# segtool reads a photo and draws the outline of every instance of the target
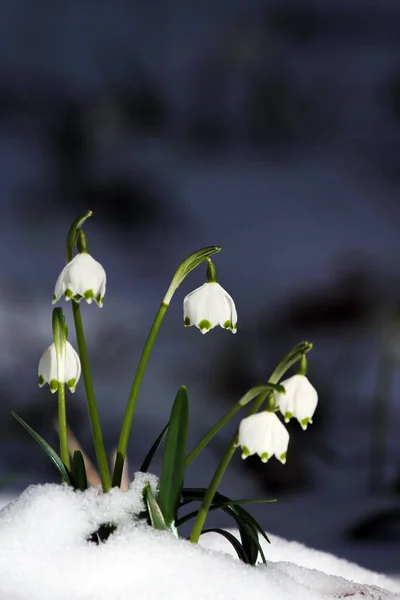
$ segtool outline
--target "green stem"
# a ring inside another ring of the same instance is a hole
[[[79,304],[71,299],[74,320],[79,351],[88,409],[91,423],[93,438],[102,485],[103,491],[108,492],[111,486],[107,457],[104,445],[102,431],[97,406],[93,383],[90,368],[85,339],[81,314]]]
[[[265,392],[277,391],[278,392],[284,393],[284,389],[280,386],[274,385],[269,382],[268,383],[256,386],[250,389],[220,420],[206,433],[187,457],[186,462],[186,469],[189,465],[209,442],[228,421],[243,407],[245,406],[255,398]]]
[[[238,442],[238,432],[236,431],[218,465],[203,499],[202,504],[198,512],[190,537],[190,541],[197,544],[216,492],[224,474],[235,452]],[[300,343],[282,359],[269,378],[268,383],[277,384],[281,378],[291,366],[299,360],[303,354],[311,350],[312,344],[308,342]],[[249,411],[247,417],[257,412],[271,391],[267,391],[259,395]]]
[[[202,504],[197,514],[196,518],[190,537],[190,541],[193,543],[197,543],[201,534],[204,524],[215,494],[222,478],[236,449],[236,446],[233,441],[236,440],[237,434],[235,434],[234,438],[228,446],[215,472],[203,499]]]
[[[132,385],[128,399],[120,435],[118,446],[118,453],[113,475],[112,486],[119,486],[121,478],[123,466],[126,454],[131,427],[133,417],[138,394],[145,370],[153,345],[162,321],[164,317],[169,304],[163,301],[160,306],[153,323],[144,347]]]
[[[65,384],[59,381],[58,386],[58,411],[59,427],[60,449],[60,453],[61,459],[67,468],[70,469],[70,461],[68,444],[67,425],[66,413],[65,390]]]

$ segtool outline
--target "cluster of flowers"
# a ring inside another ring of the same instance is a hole
[[[263,462],[275,455],[278,460],[285,464],[290,434],[275,413],[279,410],[287,423],[292,417],[296,418],[304,430],[311,421],[318,402],[317,392],[306,377],[306,365],[300,365],[299,373],[280,383],[285,388],[286,394],[273,393],[267,409],[242,419],[239,429],[238,442],[242,449],[242,459],[257,453]],[[185,326],[195,325],[202,333],[206,333],[217,325],[236,333],[237,327],[237,313],[233,298],[217,283],[215,269],[210,260],[207,275],[208,281],[185,297],[183,305]],[[102,306],[106,288],[106,274],[102,265],[86,252],[80,252],[62,270],[56,282],[53,303],[57,302],[62,298],[79,302],[84,298],[90,305],[94,299],[98,306]],[[81,366],[79,356],[70,343],[66,341],[65,362],[60,369],[57,363],[56,347],[54,343],[43,353],[38,366],[39,386],[49,385],[51,392],[56,392],[60,383],[65,383],[73,393],[81,376]]]

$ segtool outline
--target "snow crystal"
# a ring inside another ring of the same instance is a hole
[[[142,490],[147,480],[154,489],[158,482],[154,476],[142,473],[136,475],[127,493],[115,488],[105,496],[96,487],[80,493],[70,488],[54,484],[31,486],[15,501],[0,511],[0,598],[7,600],[110,600],[129,600],[133,598],[186,600],[190,597],[196,600],[238,600],[247,597],[275,600],[316,600],[350,597],[357,599],[389,600],[400,597],[400,584],[347,563],[346,577],[355,581],[306,568],[305,563],[319,569],[323,563],[326,570],[339,571],[336,558],[273,538],[273,544],[267,548],[272,561],[266,566],[249,567],[218,548],[204,548],[176,538],[169,532],[153,530],[137,517],[143,509]],[[98,545],[87,540],[101,524],[113,523],[117,528],[107,541]],[[202,538],[214,545],[216,540],[211,533]]]

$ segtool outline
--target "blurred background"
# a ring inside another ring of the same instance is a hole
[[[108,272],[108,287],[104,307],[82,306],[104,436],[110,454],[115,447],[132,378],[152,320],[178,264],[192,251],[210,244],[224,248],[215,260],[220,282],[235,299],[239,317],[237,336],[218,328],[203,337],[196,328],[183,328],[182,301],[186,293],[205,282],[205,268],[197,268],[179,289],[163,323],[142,386],[129,449],[131,476],[166,421],[178,386],[187,385],[191,406],[190,446],[252,385],[265,381],[281,356],[302,339],[315,342],[309,358],[309,376],[321,398],[313,425],[304,434],[296,422],[289,425],[291,437],[287,465],[235,456],[220,491],[232,497],[254,496],[279,499],[277,504],[255,505],[254,512],[267,531],[335,553],[373,569],[400,575],[400,415],[399,392],[400,326],[400,3],[396,0],[212,0],[93,1],[2,0],[0,24],[0,249],[2,257],[0,307],[0,483],[4,501],[30,484],[57,480],[57,471],[9,413],[13,409],[55,446],[56,398],[36,385],[38,358],[51,341],[51,301],[55,280],[64,264],[65,235],[73,219],[88,208],[95,212],[86,227],[90,251]],[[206,486],[234,427],[230,424],[192,464],[187,485]],[[93,453],[82,383],[68,401],[69,421],[74,432],[91,457]],[[72,341],[74,337],[69,304],[64,306]],[[214,513],[209,523],[231,524]]]

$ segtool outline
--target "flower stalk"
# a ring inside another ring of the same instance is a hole
[[[209,246],[194,253],[185,259],[178,268],[173,278],[156,315],[141,355],[128,398],[120,434],[112,482],[113,487],[120,485],[130,432],[138,395],[143,377],[152,348],[163,319],[175,292],[186,277],[191,271],[210,256],[220,251],[220,247],[214,246]]]
[[[188,467],[201,451],[218,432],[238,411],[250,402],[256,397],[265,392],[271,392],[276,391],[285,394],[284,389],[281,385],[269,383],[252,387],[218,422],[203,436],[203,437],[188,455],[186,461],[186,467]]]
[[[238,431],[236,431],[225,451],[218,465],[205,494],[190,535],[190,541],[193,543],[198,543],[202,530],[217,489],[238,445]],[[302,342],[296,346],[287,354],[282,359],[269,378],[268,383],[273,384],[277,384],[281,378],[289,369],[294,364],[306,353],[310,351],[312,347],[312,343],[308,342]],[[248,416],[255,414],[260,408],[271,392],[268,390],[259,394],[252,406],[248,412]]]
[[[104,445],[102,430],[97,405],[89,361],[83,326],[82,318],[78,302],[72,299],[71,303],[82,370],[88,411],[91,424],[94,445],[98,464],[103,491],[106,492],[111,488],[111,481],[107,457]],[[75,249],[79,241],[79,250],[87,251],[87,242],[86,237],[82,229],[83,223],[92,215],[92,211],[87,211],[73,222],[67,237],[66,250],[66,259],[68,265],[73,259]]]
[[[79,304],[72,299],[72,308],[78,346],[82,369],[83,378],[89,415],[92,431],[94,444],[103,490],[105,492],[109,491],[111,484],[107,455],[105,450],[101,426],[90,367],[83,326],[82,318]]]

